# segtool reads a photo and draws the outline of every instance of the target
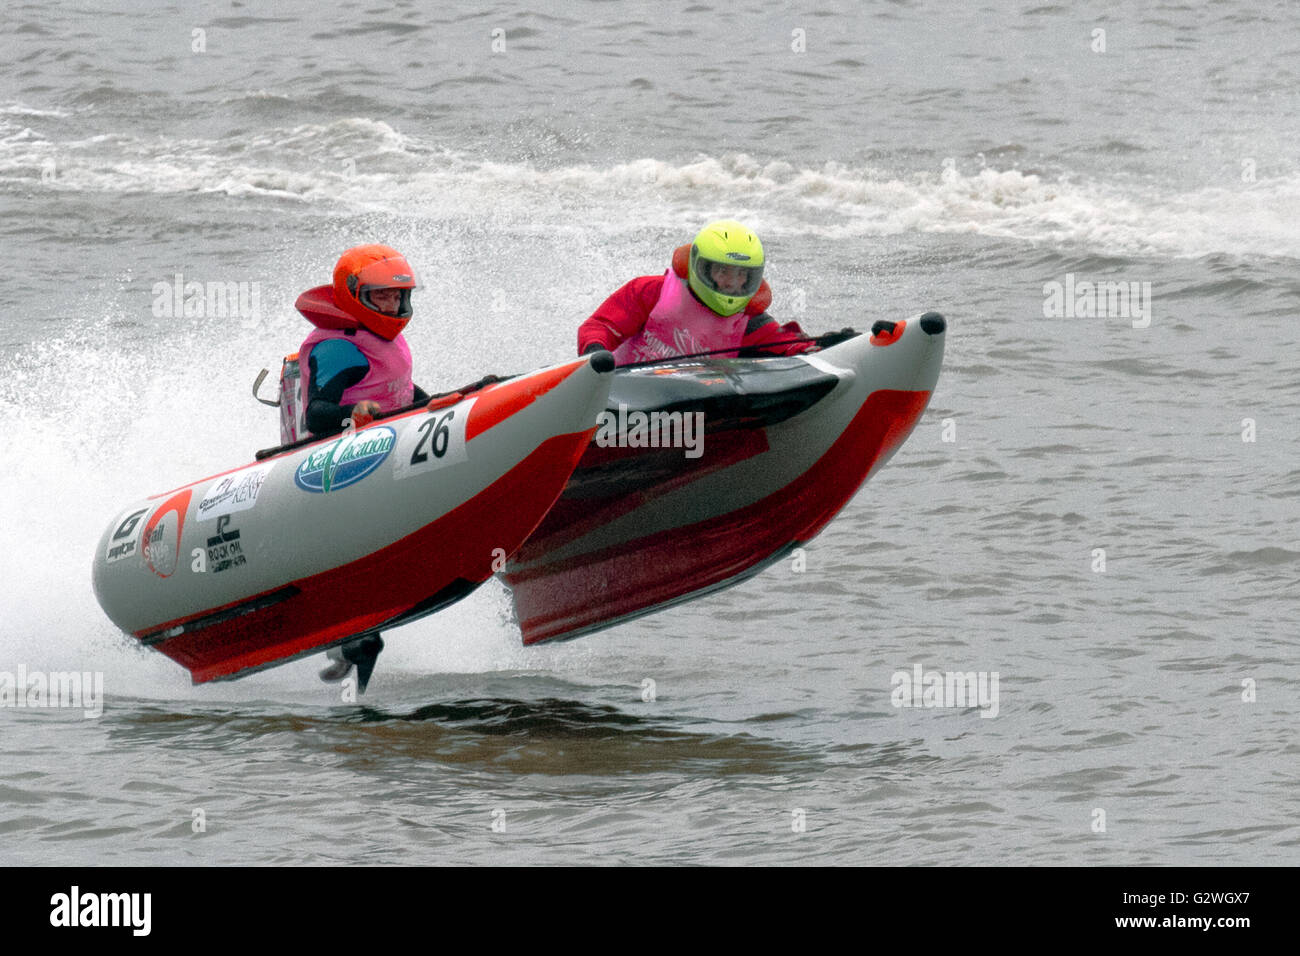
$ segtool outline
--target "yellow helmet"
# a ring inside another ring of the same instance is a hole
[[[695,238],[690,250],[688,283],[701,302],[719,315],[730,316],[742,311],[761,286],[764,268],[764,255],[762,245],[757,236],[739,222],[726,220],[709,223]]]

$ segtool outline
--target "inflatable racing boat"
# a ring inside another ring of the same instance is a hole
[[[251,463],[134,503],[118,512],[98,543],[93,564],[94,590],[101,606],[115,625],[189,669],[195,683],[235,677],[365,636],[441,609],[462,598],[490,576],[536,527],[556,499],[593,436],[598,414],[606,407],[614,362],[610,353],[598,354],[377,418],[367,427],[275,449]]]
[[[672,359],[617,369],[602,423],[555,506],[503,571],[525,644],[578,637],[745,580],[815,536],[852,498],[861,485],[886,463],[911,432],[928,403],[939,375],[947,322],[932,311],[901,322],[876,322],[870,336],[856,335],[817,352],[789,357]]]

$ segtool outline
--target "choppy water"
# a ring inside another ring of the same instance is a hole
[[[410,2],[363,19],[348,5],[280,4],[272,17],[241,6],[207,20],[179,6],[12,4],[0,29],[0,302],[0,466],[0,671],[103,671],[104,715],[0,707],[0,862],[48,862],[1297,863],[1297,652],[1300,240],[1298,11],[1289,3],[1127,4],[1094,15],[1064,4],[994,3],[959,11],[939,2],[813,5],[607,4],[582,0],[532,14],[500,2],[435,15]],[[420,384],[434,388],[556,361],[572,352],[576,323],[625,278],[655,270],[704,220],[725,215],[749,220],[767,243],[777,312],[816,330],[939,309],[950,317],[945,369],[929,411],[907,445],[809,549],[805,572],[780,564],[740,587],[568,645],[523,650],[495,583],[449,611],[391,634],[364,706],[343,705],[303,661],[232,684],[193,688],[180,668],[120,636],[97,609],[88,578],[95,538],[123,502],[228,467],[274,439],[275,420],[247,394],[253,375],[303,338],[291,299],[326,277],[338,250],[365,240],[398,245],[422,272],[411,338]],[[893,707],[891,677],[914,667],[999,673],[999,710]],[[1122,316],[1044,318],[1045,284],[1076,280],[1151,283],[1149,328]],[[257,283],[257,315],[156,318],[154,285],[184,281]]]

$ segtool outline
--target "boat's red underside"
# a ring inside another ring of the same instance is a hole
[[[557,542],[567,537],[559,527],[545,534],[568,509],[579,522],[583,502],[562,498],[535,538],[519,554],[528,565],[503,575],[513,594],[525,645],[538,643],[641,612],[722,583],[767,560],[793,544],[810,540],[849,502],[879,459],[905,441],[929,401],[929,391],[878,390],[870,395],[844,432],[814,465],[791,483],[749,506],[570,559],[547,563],[543,546],[550,537]],[[751,439],[748,447],[737,446],[738,460],[767,447]],[[701,469],[688,477],[692,480],[715,469]],[[655,496],[647,489],[639,501]]]

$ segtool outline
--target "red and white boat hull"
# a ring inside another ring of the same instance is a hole
[[[556,506],[504,570],[525,644],[580,636],[744,580],[816,535],[905,441],[927,406],[941,367],[946,324],[935,312],[894,324],[889,333],[857,337],[811,355],[789,358],[690,360],[616,372],[610,407],[625,393],[636,392],[644,405],[654,375],[663,383],[665,408],[690,409],[689,400],[673,396],[672,377],[689,378],[708,414],[702,453],[692,460],[676,449],[589,447]],[[708,389],[730,393],[734,400],[708,398]]]
[[[121,512],[99,541],[93,572],[96,596],[113,623],[190,669],[195,683],[237,677],[446,607],[487,579],[536,527],[561,491],[592,437],[596,416],[605,405],[612,375],[586,358],[489,386],[452,405],[408,412],[141,501]]]

